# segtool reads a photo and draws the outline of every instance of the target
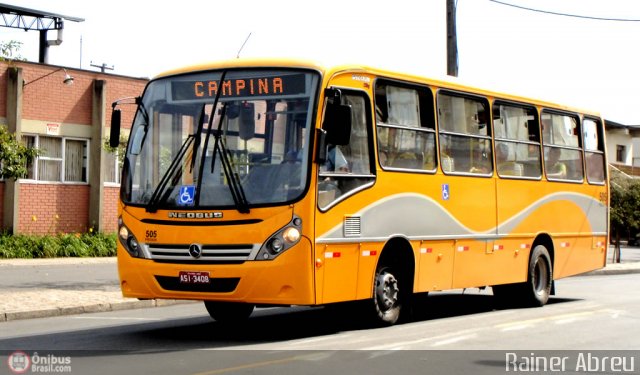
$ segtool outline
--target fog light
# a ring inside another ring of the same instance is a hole
[[[279,238],[273,238],[269,243],[270,250],[275,253],[278,253],[283,250],[284,246],[284,245],[283,241]]]
[[[135,257],[139,256],[140,252],[139,251],[140,249],[139,244],[135,238],[136,237],[130,236],[127,241],[127,244],[132,255],[137,256]]]

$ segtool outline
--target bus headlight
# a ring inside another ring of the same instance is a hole
[[[283,232],[283,238],[286,242],[291,243],[295,243],[299,241],[301,235],[299,230],[295,227],[287,227]]]
[[[118,238],[120,242],[126,251],[132,256],[138,258],[144,258],[143,252],[141,246],[136,238],[126,226],[123,222],[122,218],[119,218],[118,223],[119,227],[118,232]]]
[[[301,238],[302,220],[295,215],[291,222],[282,228],[267,239],[258,253],[255,259],[258,260],[269,260],[273,259],[299,242]]]

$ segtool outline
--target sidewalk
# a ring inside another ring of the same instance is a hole
[[[25,319],[98,312],[165,306],[180,303],[190,303],[190,301],[168,300],[140,300],[122,297],[120,290],[117,269],[116,258],[56,258],[54,259],[0,259],[0,322]],[[640,249],[626,248],[622,250],[622,263],[608,264],[605,268],[591,272],[585,275],[605,275],[635,273],[640,273]],[[608,262],[612,259],[610,247]]]
[[[120,290],[116,257],[110,258],[63,258],[41,259],[0,259],[0,323],[6,321],[77,314],[164,306],[180,303],[186,303],[190,301],[166,300],[140,300],[133,298],[123,298]]]

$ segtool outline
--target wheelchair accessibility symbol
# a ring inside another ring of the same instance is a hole
[[[181,186],[177,200],[177,204],[185,206],[194,204],[195,192],[195,185],[184,185],[186,186]]]
[[[447,184],[442,184],[442,199],[445,200],[449,200],[450,194],[449,185]]]

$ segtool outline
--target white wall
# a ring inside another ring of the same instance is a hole
[[[609,163],[619,163],[631,166],[634,154],[633,139],[630,135],[628,129],[615,129],[606,131],[607,143],[607,157]],[[616,153],[617,145],[624,145],[626,149],[625,161],[620,162],[616,160]],[[634,149],[640,151],[640,147]],[[640,162],[639,158],[636,162]]]

